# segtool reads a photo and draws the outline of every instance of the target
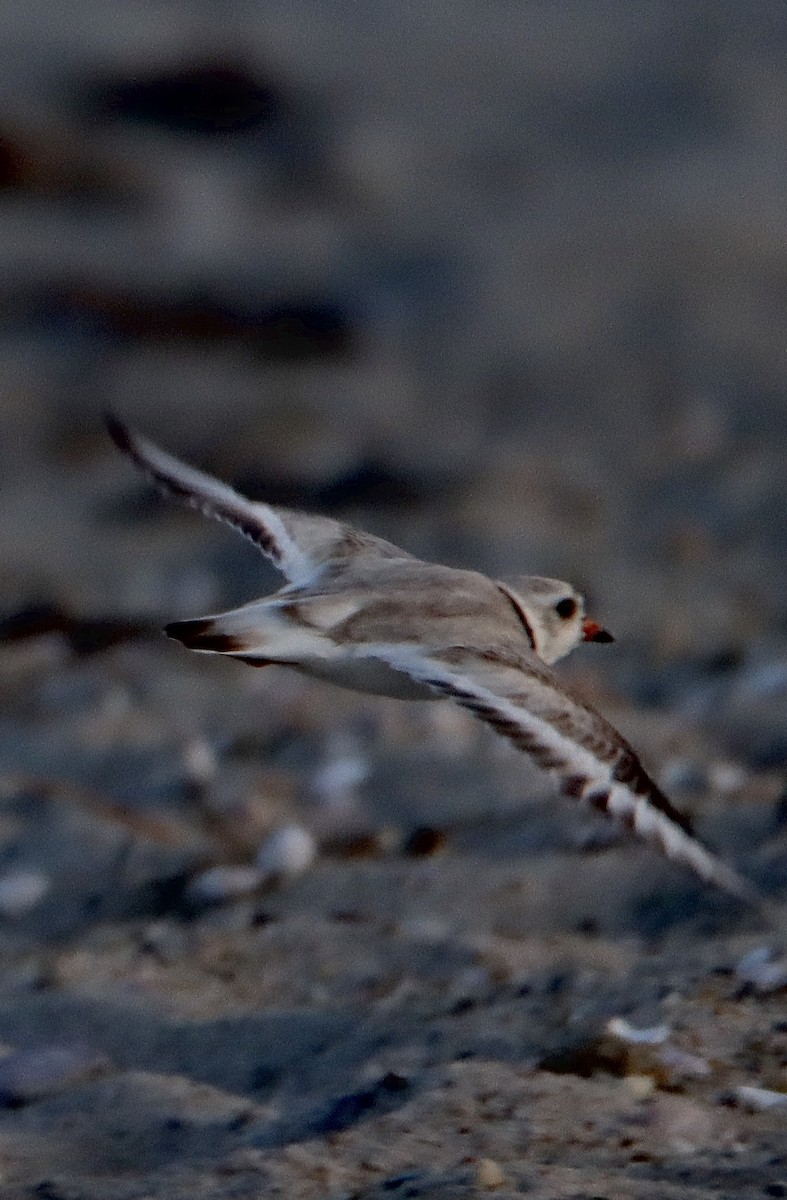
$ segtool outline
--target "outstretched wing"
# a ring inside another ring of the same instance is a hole
[[[313,581],[320,567],[327,563],[338,566],[361,553],[367,558],[412,559],[411,555],[389,542],[353,528],[331,518],[293,511],[250,500],[219,480],[182,462],[131,430],[112,415],[106,415],[106,424],[113,441],[163,491],[208,516],[227,523],[251,540],[294,585],[305,585]]]
[[[250,501],[219,480],[184,463],[163,451],[153,443],[135,433],[112,415],[107,414],[105,420],[110,435],[117,446],[155,483],[165,492],[208,516],[227,523],[251,540],[292,583],[304,583],[313,576],[318,562],[303,550],[287,529],[281,516],[269,505]]]
[[[744,878],[709,851],[692,835],[686,818],[676,810],[643,769],[635,753],[618,732],[594,710],[568,692],[555,675],[533,657],[512,650],[459,648],[433,650],[402,644],[364,647],[360,652],[375,657],[453,700],[487,723],[559,779],[564,792],[620,819],[633,832],[657,844],[666,855],[688,866],[703,879],[766,913],[769,920],[775,919],[769,905]]]

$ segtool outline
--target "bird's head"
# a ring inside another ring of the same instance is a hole
[[[612,642],[614,638],[600,625],[586,616],[583,596],[566,582],[540,577],[524,576],[507,581],[500,581],[499,585],[515,608],[529,636],[534,651],[547,664],[553,663],[568,653],[581,641]]]

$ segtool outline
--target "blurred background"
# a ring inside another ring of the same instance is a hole
[[[57,600],[85,610],[200,608],[195,588],[242,591],[200,563],[167,565],[148,544],[118,546],[117,500],[137,487],[103,436],[99,413],[108,407],[179,453],[266,497],[348,515],[428,556],[494,571],[529,570],[575,579],[622,638],[611,671],[636,647],[681,659],[739,653],[785,634],[785,355],[787,127],[787,16],[779,3],[549,4],[276,3],[65,3],[4,3],[0,128],[0,463],[3,503],[0,603]],[[221,545],[219,537],[182,522],[184,540]]]
[[[616,647],[576,654],[566,671],[602,703],[667,713],[748,771],[782,772],[787,755],[786,359],[787,15],[779,3],[584,4],[314,3],[65,3],[5,3],[0,115],[0,339],[1,633],[78,655],[116,640],[114,630],[89,621],[131,621],[129,633],[250,599],[276,582],[257,554],[228,533],[160,501],[110,446],[100,415],[109,408],[163,445],[261,498],[342,516],[423,556],[499,574],[528,571],[570,579],[588,593],[591,611],[618,635]],[[106,685],[76,676],[58,704],[99,704]],[[173,667],[173,647],[150,649],[157,670]],[[25,764],[41,758],[40,729],[33,729]],[[220,695],[252,685],[220,673]],[[674,785],[698,780],[680,756]],[[18,763],[20,730],[14,724],[8,754]]]
[[[234,534],[160,499],[109,443],[100,414],[109,409],[166,448],[263,499],[336,515],[427,557],[496,574],[541,573],[575,582],[616,645],[581,648],[559,669],[623,729],[703,835],[765,890],[778,894],[787,860],[787,10],[782,0],[371,2],[332,0],[4,1],[0,56],[0,1040],[14,1046],[57,1034],[86,1041],[132,1075],[16,1114],[0,1108],[0,1128],[44,1130],[25,1180],[42,1171],[164,1171],[146,1194],[178,1195],[166,1171],[173,1153],[220,1156],[252,1137],[276,1145],[338,1129],[380,1104],[404,1104],[423,1064],[494,1058],[494,1095],[502,1060],[534,1062],[611,1011],[656,1020],[661,996],[691,989],[687,961],[725,988],[738,952],[705,938],[751,919],[631,841],[594,855],[606,836],[499,739],[448,705],[403,705],[185,653],[159,635],[165,621],[235,605],[275,587],[274,573]],[[728,1024],[746,1044],[707,1049],[728,1088],[748,1074],[784,1082],[783,1056],[770,1074],[751,1048],[775,1046],[765,1002]],[[619,933],[684,937],[674,958],[643,958]],[[30,1099],[21,1082],[0,1062],[0,1098]],[[227,1123],[236,1098],[278,1105]],[[711,1023],[686,1005],[679,1019],[696,1025],[695,1054]],[[212,1112],[210,1134],[190,1135],[195,1112]],[[218,1089],[192,1104],[185,1080]],[[434,1144],[465,1156],[439,1127]],[[96,1058],[74,1050],[76,1076]],[[272,877],[305,872],[276,892]],[[66,1139],[45,1141],[62,1116]],[[783,989],[784,963],[767,978]]]

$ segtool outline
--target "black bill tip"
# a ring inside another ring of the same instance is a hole
[[[599,643],[611,643],[615,640],[612,634],[602,627],[596,622],[586,618],[583,623],[583,641]]]

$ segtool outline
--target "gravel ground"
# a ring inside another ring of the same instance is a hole
[[[314,3],[106,5],[7,3],[0,117],[0,485],[0,1196],[56,1199],[501,1196],[643,1198],[787,1196],[787,964],[782,936],[564,799],[514,751],[453,707],[357,697],[286,673],[190,656],[159,634],[166,620],[213,611],[272,589],[275,576],[242,540],[154,497],[104,436],[99,413],[110,407],[162,443],[258,496],[340,516],[425,556],[497,573],[540,572],[574,580],[618,642],[579,649],[559,670],[627,734],[701,835],[776,900],[785,900],[787,767],[787,416],[784,341],[787,21],[781,5],[713,3],[483,6]]]

